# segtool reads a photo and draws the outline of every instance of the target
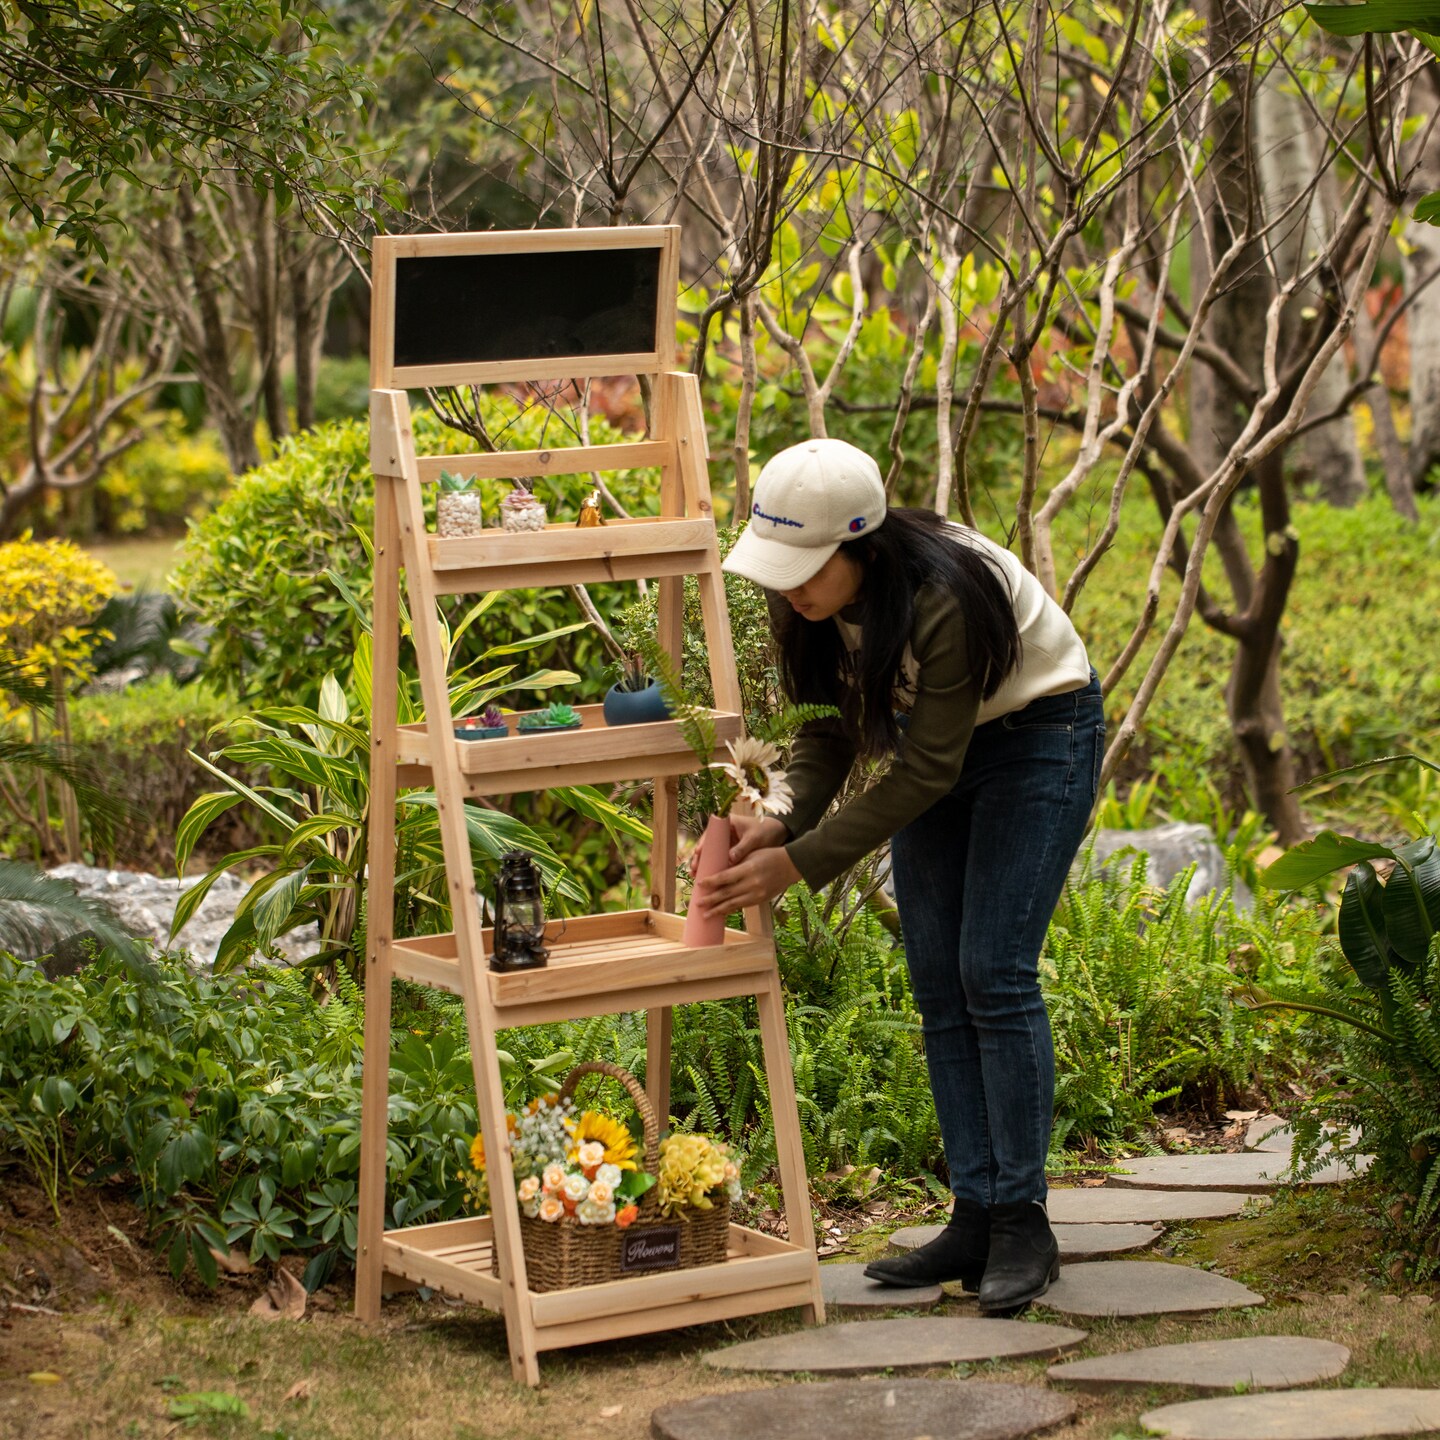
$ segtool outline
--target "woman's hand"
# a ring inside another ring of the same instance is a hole
[[[727,859],[733,866],[758,849],[783,846],[790,837],[788,830],[782,822],[772,817],[761,817],[742,815],[731,815],[733,842]],[[688,859],[689,874],[695,874],[707,835],[703,831]]]
[[[696,882],[691,903],[698,906],[702,914],[711,917],[727,915],[735,910],[763,904],[777,897],[801,878],[783,845],[776,841],[762,841],[749,847],[745,857],[724,870]],[[732,861],[742,847],[743,839],[730,848]],[[779,822],[763,821],[754,823],[762,826]]]

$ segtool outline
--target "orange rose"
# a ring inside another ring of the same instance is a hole
[[[638,1205],[632,1202],[628,1204],[618,1211],[614,1222],[617,1227],[623,1229],[628,1228],[638,1217]]]

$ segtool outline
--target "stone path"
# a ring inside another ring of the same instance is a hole
[[[1224,1217],[1237,1214],[1252,1197],[1242,1193],[1141,1191],[1106,1187],[1050,1189],[1046,1207],[1053,1223],[1141,1223]]]
[[[1132,1261],[1100,1261],[1063,1266],[1060,1277],[1036,1304],[1063,1314],[1118,1317],[1211,1311],[1265,1304],[1264,1297],[1223,1276],[1179,1264]]]
[[[746,1392],[718,1394],[662,1407],[651,1414],[654,1440],[912,1440],[925,1435],[945,1440],[1020,1440],[1066,1422],[1076,1410],[1069,1398],[1036,1387],[963,1381],[918,1379],[834,1382],[768,1388]]]
[[[827,1263],[820,1266],[822,1294],[826,1304],[848,1308],[896,1309],[929,1309],[942,1300],[945,1293],[939,1284],[910,1288],[888,1286],[864,1277],[864,1263]]]
[[[1086,1331],[1056,1325],[1015,1320],[937,1317],[864,1321],[806,1329],[711,1351],[704,1357],[707,1364],[718,1369],[756,1371],[797,1371],[835,1373],[894,1368],[915,1368],[1007,1358],[1054,1355],[1073,1349],[1086,1339]]]
[[[1033,1308],[1068,1316],[1123,1317],[1210,1312],[1265,1304],[1265,1297],[1221,1275],[1173,1262],[1078,1259],[1152,1245],[1167,1222],[1230,1216],[1276,1184],[1288,1165],[1293,1136],[1281,1118],[1256,1115],[1247,1132],[1248,1154],[1177,1155],[1125,1162],[1128,1173],[1102,1186],[1054,1189],[1048,1204],[1064,1262],[1060,1277]],[[1166,1345],[1057,1363],[1047,1369],[1051,1383],[1080,1388],[1175,1386],[1197,1391],[1269,1390],[1158,1407],[1139,1418],[1146,1432],[1179,1440],[1341,1440],[1440,1433],[1440,1390],[1292,1389],[1336,1379],[1348,1367],[1349,1350],[1334,1342],[1295,1336],[1257,1336]],[[1074,1415],[1055,1392],[1038,1387],[945,1380],[881,1380],[805,1383],[708,1397],[655,1411],[652,1434],[660,1440],[830,1440],[851,1435],[880,1440],[1009,1440],[1049,1429]],[[722,1371],[826,1374],[939,1366],[1062,1353],[1083,1343],[1086,1332],[1036,1320],[1002,1320],[947,1314],[833,1324],[733,1346],[705,1355],[706,1363]],[[865,1281],[860,1263],[821,1266],[824,1297],[835,1307],[918,1308],[964,1300],[958,1289],[900,1290]],[[901,1250],[924,1244],[941,1226],[897,1230],[889,1239]],[[1317,1178],[1335,1184],[1352,1173],[1336,1163]]]
[[[1051,1380],[1088,1389],[1105,1389],[1117,1386],[1182,1385],[1193,1389],[1231,1391],[1240,1385],[1252,1390],[1280,1389],[1310,1384],[1342,1374],[1349,1362],[1349,1349],[1330,1341],[1288,1336],[1261,1336],[1238,1339],[1174,1344],[1056,1364],[1047,1370]]]
[[[1079,1260],[1149,1248],[1160,1238],[1162,1231],[1156,1224],[1093,1223],[1057,1224],[1051,1226],[1059,1243],[1062,1260]],[[892,1233],[889,1238],[891,1245],[902,1250],[919,1248],[940,1233],[944,1227],[937,1225],[905,1228]]]
[[[1154,1190],[1208,1190],[1262,1193],[1288,1181],[1289,1152],[1281,1153],[1258,1152],[1200,1155],[1168,1155],[1123,1161],[1125,1173],[1112,1176],[1112,1181],[1120,1186],[1146,1188]],[[1342,1161],[1333,1161],[1300,1183],[1311,1185],[1340,1183],[1368,1167],[1368,1158],[1362,1157],[1354,1172]]]
[[[1178,1440],[1364,1440],[1368,1437],[1397,1437],[1432,1433],[1440,1429],[1440,1390],[1402,1389],[1331,1389],[1230,1397],[1177,1403],[1141,1415],[1141,1424],[1152,1433]]]

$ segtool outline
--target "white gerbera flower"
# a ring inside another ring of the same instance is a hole
[[[711,768],[719,768],[737,788],[736,800],[745,802],[766,814],[780,815],[789,812],[793,803],[793,792],[786,781],[785,772],[779,768],[781,753],[773,743],[749,736],[727,743],[731,762],[714,764]]]

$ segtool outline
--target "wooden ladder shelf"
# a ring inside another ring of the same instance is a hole
[[[798,1305],[815,1324],[824,1318],[798,1113],[768,910],[754,909],[713,948],[687,948],[676,907],[677,777],[700,766],[673,721],[608,728],[598,705],[581,707],[582,728],[558,735],[511,734],[475,743],[454,739],[437,602],[442,595],[644,578],[658,581],[659,641],[677,660],[682,646],[682,578],[697,576],[720,742],[743,734],[743,717],[711,503],[698,381],[674,366],[679,227],[657,226],[379,238],[375,243],[371,375],[371,448],[376,490],[369,919],[356,1307],[360,1319],[376,1320],[385,1289],[423,1284],[504,1314],[514,1378],[535,1386],[541,1351]],[[789,1239],[732,1224],[724,1263],[545,1293],[530,1290],[520,1236],[496,1039],[501,1028],[624,1012],[647,1012],[647,1094],[662,1120],[668,1115],[672,1006],[736,996],[754,997],[762,1036]],[[554,787],[652,778],[655,791],[650,908],[554,920],[547,929],[548,967],[503,975],[487,969],[492,933],[483,927],[464,815],[464,801]],[[385,1180],[392,986],[395,977],[462,996],[495,1211],[489,1215],[385,1231]],[[425,260],[438,261],[450,286],[469,256],[480,291],[504,264],[547,256],[615,263],[629,255],[654,281],[653,339],[647,346],[538,359],[496,356],[478,341],[475,360],[463,358],[466,337],[449,335],[433,356],[405,304],[425,304]],[[642,442],[422,458],[416,455],[406,388],[632,374],[650,378],[651,434]],[[494,479],[642,468],[661,472],[661,515],[590,526],[549,525],[542,531],[441,539],[426,530],[421,487],[447,468]],[[436,791],[454,932],[407,938],[393,932],[396,812],[399,791],[420,785]],[[397,723],[402,567],[426,717],[420,726]]]

